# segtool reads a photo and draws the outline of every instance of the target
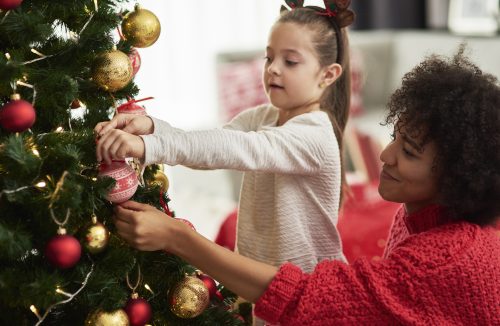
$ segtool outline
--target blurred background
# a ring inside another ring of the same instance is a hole
[[[389,95],[399,84],[402,76],[427,55],[433,53],[452,55],[461,43],[467,41],[469,54],[479,67],[500,77],[499,0],[352,0],[351,6],[358,17],[350,31],[353,92],[350,124],[346,132],[346,162],[353,191],[353,199],[347,201],[339,223],[348,260],[364,255],[377,260],[384,248],[386,233],[396,206],[383,201],[377,196],[376,187],[380,167],[378,156],[381,149],[389,140],[389,130],[379,125],[384,116],[384,107]],[[164,1],[142,0],[140,4],[157,15],[162,25],[161,37],[153,46],[138,50],[143,61],[135,80],[142,91],[137,99],[153,96],[145,105],[149,114],[167,121],[173,125],[187,130],[219,127],[242,109],[266,102],[260,82],[264,51],[269,30],[278,15],[282,0],[218,0]],[[178,166],[165,168],[170,181],[171,206],[178,216],[189,219],[201,233],[211,240],[216,238],[224,221],[237,208],[240,180],[240,173],[227,171],[198,171]],[[305,5],[322,5],[322,1],[306,1]]]

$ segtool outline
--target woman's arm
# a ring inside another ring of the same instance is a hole
[[[223,284],[229,289],[247,300],[254,302],[262,295],[277,272],[278,268],[239,255],[220,246],[205,238],[190,228],[184,223],[170,217],[151,206],[130,201],[115,207],[116,218],[115,222],[119,235],[137,249],[146,251],[163,250],[178,256],[201,270]]]

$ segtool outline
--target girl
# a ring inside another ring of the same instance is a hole
[[[270,322],[287,325],[500,325],[500,236],[493,226],[500,214],[500,88],[495,77],[483,73],[463,56],[463,48],[451,61],[437,57],[430,57],[405,76],[401,87],[391,97],[387,122],[395,125],[393,141],[382,151],[381,158],[384,164],[379,187],[380,194],[387,200],[404,203],[394,220],[384,258],[377,262],[361,259],[350,265],[334,260],[320,262],[310,275],[288,262],[278,268],[240,256],[214,244],[193,231],[181,222],[166,218],[164,214],[149,206],[133,202],[127,202],[115,208],[118,233],[133,246],[142,250],[165,250],[181,257],[206,272],[241,296],[256,303],[256,315]]]
[[[344,27],[353,21],[353,13],[347,9],[346,1],[339,2],[334,11],[315,7],[301,7],[301,1],[288,1],[294,9],[290,11],[284,10],[271,31],[267,47],[263,82],[266,93],[271,103],[241,113],[222,129],[202,131],[185,131],[174,128],[164,121],[142,116],[117,115],[111,121],[98,124],[94,130],[101,136],[97,148],[97,158],[106,162],[125,157],[138,157],[148,164],[163,162],[172,165],[181,164],[192,167],[213,169],[224,168],[245,171],[239,203],[237,245],[238,253],[275,266],[291,261],[310,273],[319,261],[326,259],[344,260],[339,235],[336,228],[342,180],[341,155],[342,132],[348,117],[350,84],[347,41]],[[335,4],[325,0],[328,9]]]

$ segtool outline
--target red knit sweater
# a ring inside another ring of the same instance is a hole
[[[500,325],[500,238],[495,228],[479,226],[465,222],[448,223],[444,210],[436,206],[431,206],[408,216],[403,207],[397,214],[391,231],[384,259],[376,262],[360,259],[350,265],[337,261],[324,261],[318,264],[313,273],[305,274],[297,267],[289,263],[282,266],[266,291],[256,303],[255,314],[271,323],[279,323],[286,326],[293,325]]]

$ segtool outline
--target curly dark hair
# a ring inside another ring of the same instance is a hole
[[[464,55],[466,46],[462,44],[457,53],[450,59],[435,55],[430,56],[403,77],[402,86],[393,93],[388,104],[389,112],[385,122],[398,128],[404,127],[407,134],[423,141],[421,145],[431,141],[435,143],[438,153],[434,163],[434,170],[438,170],[441,204],[450,209],[454,220],[464,220],[481,225],[493,224],[500,216],[500,89],[497,78],[490,74],[484,73]]]

